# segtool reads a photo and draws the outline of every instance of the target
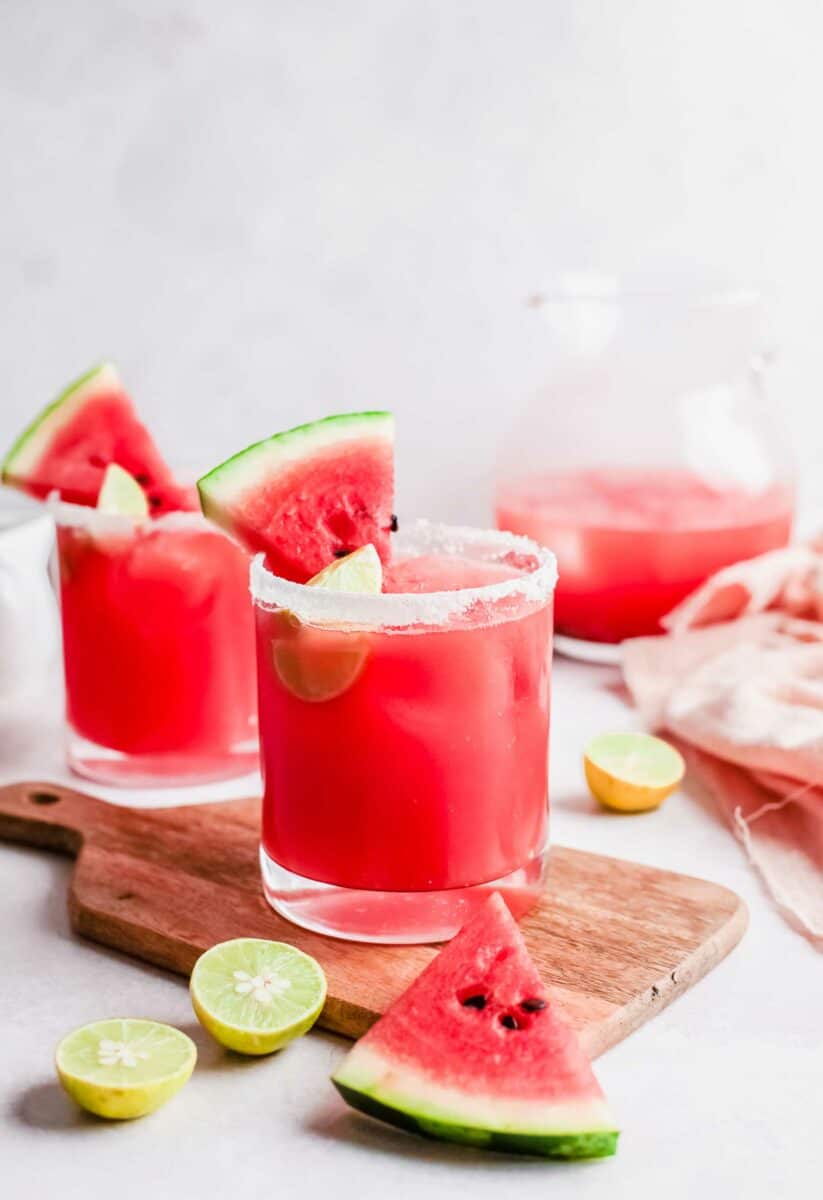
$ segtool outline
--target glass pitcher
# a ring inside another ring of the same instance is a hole
[[[631,284],[601,277],[562,277],[529,302],[535,319],[543,323],[548,376],[506,441],[498,469],[495,500],[498,527],[528,536],[555,551],[560,572],[554,608],[559,650],[604,660],[615,657],[614,645],[626,638],[661,632],[661,618],[719,568],[785,544],[790,538],[794,507],[794,470],[777,408],[767,388],[773,350],[761,293],[749,288],[708,288],[680,283]]]

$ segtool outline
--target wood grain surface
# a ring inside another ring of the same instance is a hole
[[[289,941],[318,958],[328,976],[329,991],[321,1025],[348,1036],[359,1037],[437,951],[433,946],[378,946],[344,942],[301,930],[273,913],[262,895],[258,871],[259,799],[145,811],[115,806],[56,784],[28,782],[0,787],[0,838],[77,857],[68,899],[72,925],[78,934],[186,976],[201,952],[218,941],[243,935]],[[597,1055],[633,1031],[714,967],[738,943],[747,925],[746,905],[731,891],[708,881],[563,847],[552,848],[546,895],[521,923],[528,946],[555,1002],[579,1031],[590,1055]]]

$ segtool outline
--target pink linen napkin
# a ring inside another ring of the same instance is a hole
[[[623,645],[623,675],[637,706],[650,725],[667,730],[681,743],[692,769],[717,800],[782,913],[817,946],[823,950],[823,542],[779,550],[722,570],[664,619],[667,635],[631,640]]]

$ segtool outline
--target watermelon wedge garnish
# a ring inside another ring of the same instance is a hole
[[[332,1080],[346,1101],[359,1110],[407,1130],[435,1138],[497,1150],[568,1159],[604,1157],[615,1153],[618,1133],[597,1080],[574,1032],[554,1012],[515,921],[496,892],[385,1014],[351,1050]]]
[[[269,568],[281,577],[303,583],[318,573],[336,557],[342,557],[371,542],[384,562],[388,562],[392,524],[393,484],[393,418],[387,412],[366,412],[333,416],[280,433],[243,450],[205,475],[197,484],[203,513],[230,533],[253,553],[265,552]]]
[[[144,490],[151,515],[197,507],[193,495],[177,483],[144,425],[139,419],[113,365],[104,362],[74,382],[23,431],[0,466],[3,482],[42,499],[56,490],[65,502],[95,506],[107,467],[114,462],[135,478]]]

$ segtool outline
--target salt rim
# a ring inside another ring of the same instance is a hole
[[[547,601],[558,581],[555,554],[526,537],[503,531],[444,525],[419,519],[395,538],[394,545],[404,554],[432,553],[461,554],[468,548],[482,546],[501,555],[513,552],[528,555],[536,561],[536,568],[511,579],[459,590],[424,593],[388,593],[374,594],[333,592],[292,582],[275,575],[265,566],[263,553],[253,557],[250,573],[250,590],[255,604],[264,609],[287,609],[306,624],[349,625],[387,629],[402,629],[414,625],[437,626],[467,612],[475,604],[495,605],[513,596],[534,604]]]
[[[98,535],[115,534],[129,534],[143,528],[172,530],[177,529],[206,529],[227,536],[223,531],[199,511],[169,512],[157,518],[145,517],[135,517],[123,514],[101,512],[95,507],[70,503],[61,500],[56,490],[46,497],[45,507],[59,526],[86,529]]]

